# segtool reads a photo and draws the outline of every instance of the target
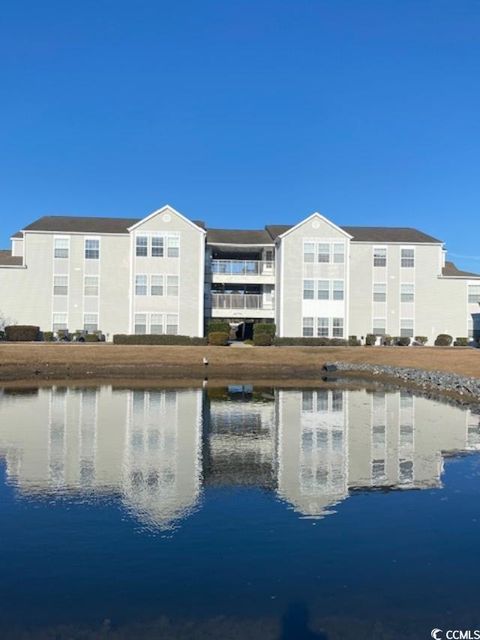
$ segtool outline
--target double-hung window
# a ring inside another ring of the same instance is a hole
[[[179,288],[179,280],[178,276],[174,275],[168,275],[167,278],[167,296],[178,296]]]
[[[150,292],[151,296],[164,296],[164,279],[163,275],[159,274],[151,275],[150,284]]]
[[[469,285],[468,288],[468,302],[469,304],[473,304],[480,303],[480,285]]]
[[[386,319],[384,318],[374,318],[373,320],[373,324],[372,333],[375,335],[385,335],[386,333]]]
[[[303,299],[306,300],[313,300],[315,296],[314,295],[314,280],[304,280],[303,283]]]
[[[318,280],[317,287],[317,296],[318,300],[329,300],[330,298],[330,282],[327,280]]]
[[[53,313],[52,322],[52,330],[55,332],[61,330],[65,330],[68,328],[67,321],[67,313]]]
[[[69,238],[58,237],[54,239],[54,258],[61,259],[69,259]]]
[[[404,303],[413,303],[414,301],[414,285],[412,284],[401,284],[401,302]]]
[[[156,313],[152,313],[150,317],[150,334],[163,334],[164,330],[163,315]]]
[[[333,300],[344,300],[344,281],[342,280],[334,280],[333,283]]]
[[[329,333],[329,320],[328,318],[320,317],[321,318],[317,318],[317,337],[328,337]]]
[[[387,267],[387,247],[374,247],[373,252],[373,263],[374,267]]]
[[[148,235],[136,235],[136,257],[148,257]]]
[[[98,260],[100,256],[100,240],[97,238],[85,238],[85,260]]]
[[[413,268],[415,265],[415,250],[412,248],[401,248],[401,268]]]
[[[376,302],[386,302],[386,284],[384,283],[375,283],[373,286],[373,301]]]
[[[136,313],[134,320],[134,333],[136,334],[143,335],[147,333],[147,314],[143,313]]]
[[[84,296],[99,296],[99,277],[96,275],[86,275],[84,278]]]
[[[303,249],[304,263],[313,263],[315,260],[315,243],[311,242],[305,242],[303,246]]]
[[[318,243],[317,248],[317,254],[318,262],[321,263],[329,263],[330,261],[330,244],[328,243]]]
[[[94,332],[98,330],[98,313],[85,313],[84,316],[84,330],[88,332]]]
[[[176,235],[167,236],[167,257],[179,257],[180,241],[180,237]]]
[[[303,337],[313,337],[314,333],[314,318],[312,317],[304,317],[303,320]]]
[[[343,338],[344,332],[344,319],[342,318],[333,318],[332,331],[332,336],[334,337]]]
[[[135,280],[135,295],[140,296],[146,296],[148,292],[148,279],[147,275],[136,275]]]
[[[151,257],[164,257],[164,237],[159,235],[153,235],[151,239]]]
[[[170,335],[177,335],[178,333],[178,315],[174,314],[167,314],[166,317],[166,333]]]
[[[345,262],[345,247],[344,243],[334,243],[333,248],[333,262],[337,264],[341,264]]]
[[[68,275],[54,275],[53,282],[53,294],[56,296],[68,296]]]
[[[400,336],[405,337],[413,337],[414,335],[414,323],[413,319],[401,319],[400,324]]]

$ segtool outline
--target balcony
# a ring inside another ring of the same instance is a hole
[[[275,275],[274,261],[246,260],[236,260],[214,259],[210,262],[212,278],[212,282],[241,282],[248,281],[274,285]]]
[[[243,317],[248,318],[269,317],[273,317],[274,313],[274,306],[272,297],[259,294],[215,293],[211,293],[212,309],[212,316],[217,317]]]

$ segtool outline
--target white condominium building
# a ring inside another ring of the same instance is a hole
[[[425,335],[431,345],[438,334],[447,333],[455,337],[480,337],[480,275],[461,271],[447,261],[444,242],[415,229],[399,227],[341,227],[316,212],[292,226],[270,224],[259,230],[209,229],[204,222],[189,219],[171,207],[166,206],[141,219],[49,216],[36,220],[12,236],[10,250],[0,251],[0,313],[11,323],[38,325],[42,331],[74,330],[101,331],[110,339],[116,334],[174,334],[203,337],[209,319],[224,319],[237,329],[238,338],[250,337],[254,321],[275,322],[279,337],[361,337],[369,334],[416,337]]]

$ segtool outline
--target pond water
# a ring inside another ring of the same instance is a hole
[[[236,386],[220,389],[47,388],[0,391],[0,638],[113,639],[338,639],[429,638],[432,629],[480,629],[480,432],[478,413],[419,397],[406,391],[350,390],[331,384],[313,389],[273,389]]]

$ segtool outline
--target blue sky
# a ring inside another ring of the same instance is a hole
[[[0,246],[8,246],[9,234],[41,215],[57,214],[141,217],[168,202],[190,217],[204,219],[210,226],[257,227],[269,223],[293,223],[317,209],[339,224],[416,226],[446,241],[459,266],[479,270],[478,226],[480,197],[480,3],[476,0],[289,0],[89,1],[4,2],[0,19],[0,236]]]

